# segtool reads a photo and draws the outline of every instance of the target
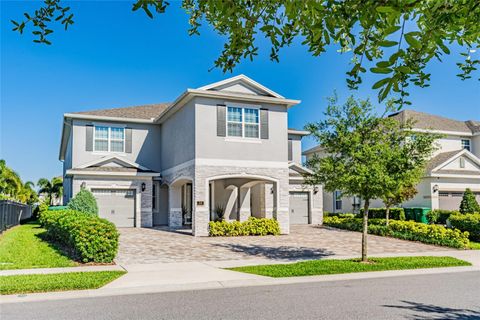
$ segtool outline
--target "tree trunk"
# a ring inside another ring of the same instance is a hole
[[[366,262],[368,261],[367,256],[367,243],[368,223],[368,217],[369,203],[369,199],[366,199],[364,205],[363,223],[362,236],[362,262]]]
[[[386,207],[386,224],[388,227],[389,223],[389,217],[390,207],[388,204]]]

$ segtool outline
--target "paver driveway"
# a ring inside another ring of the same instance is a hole
[[[161,229],[130,228],[120,229],[120,247],[116,262],[122,264],[163,263],[197,261],[216,261],[265,258],[275,260],[284,261],[311,258],[318,258],[333,255],[348,256],[360,254],[361,233],[310,226],[292,226],[290,235],[257,237],[197,237]],[[419,243],[369,235],[368,241],[369,255],[385,253],[414,253],[432,251],[445,251],[446,248],[432,246]]]

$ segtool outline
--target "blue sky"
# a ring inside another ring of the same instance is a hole
[[[341,100],[351,94],[376,101],[376,94],[369,89],[376,80],[375,76],[365,77],[364,84],[359,91],[349,91],[345,84],[345,73],[348,69],[349,56],[343,56],[332,50],[320,57],[312,57],[304,46],[296,43],[281,52],[280,63],[270,62],[266,45],[254,62],[246,61],[237,67],[233,74],[223,74],[220,69],[209,70],[222,48],[224,39],[213,33],[208,26],[201,28],[201,37],[188,37],[188,17],[175,3],[167,9],[167,13],[150,20],[141,12],[131,12],[131,2],[74,2],[70,4],[75,16],[75,24],[66,32],[58,28],[51,38],[53,46],[33,44],[29,28],[22,37],[11,31],[10,19],[19,20],[25,11],[32,12],[39,3],[2,1],[0,22],[1,46],[0,156],[26,180],[36,181],[41,177],[60,175],[62,166],[58,158],[62,114],[66,112],[173,101],[185,88],[194,88],[242,73],[289,98],[302,100],[301,104],[289,111],[289,127],[302,128],[306,122],[320,120],[328,97],[336,90]],[[462,81],[455,77],[457,56],[445,57],[443,63],[434,62],[429,69],[432,73],[431,87],[425,89],[411,88],[411,108],[460,120],[480,119],[480,88],[477,80]],[[304,148],[310,147],[314,142],[306,138]]]

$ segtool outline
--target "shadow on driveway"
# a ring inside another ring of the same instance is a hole
[[[422,319],[451,320],[476,320],[480,319],[480,310],[463,309],[459,309],[444,307],[428,304],[424,304],[416,302],[408,301],[401,301],[406,305],[384,305],[384,307],[393,308],[404,309],[411,310],[417,313],[409,318],[414,319]]]
[[[219,247],[231,250],[232,252],[241,253],[245,255],[276,260],[286,260],[311,259],[316,259],[333,255],[333,252],[319,248],[313,248],[290,246],[277,246],[249,245],[219,243],[217,244],[210,244],[215,247]]]

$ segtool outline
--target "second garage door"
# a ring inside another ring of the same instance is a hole
[[[92,192],[97,201],[99,212],[99,216],[113,222],[118,227],[135,227],[135,190],[129,189],[93,189]]]
[[[290,192],[290,224],[309,224],[309,192]]]

